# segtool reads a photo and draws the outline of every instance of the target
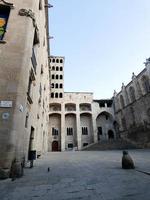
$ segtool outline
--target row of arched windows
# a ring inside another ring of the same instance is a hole
[[[52,79],[63,79],[63,75],[57,75],[59,74],[56,75],[52,74]]]
[[[149,93],[150,91],[150,83],[148,77],[144,76],[143,76],[141,80],[142,82],[142,86],[145,93]],[[128,96],[129,93],[130,102],[134,102],[136,99],[135,88],[132,86],[130,86],[128,92],[128,94],[125,94]],[[119,100],[120,100],[120,104],[122,108],[125,107],[125,103],[123,95],[120,95]],[[140,96],[142,94],[141,91],[139,83],[137,83],[137,90]]]
[[[57,71],[63,71],[63,67],[61,67],[55,66],[57,67],[53,66],[52,67],[51,69],[54,71],[56,70]]]
[[[52,58],[54,59],[50,59],[50,62],[56,63],[54,62],[59,63],[63,63],[63,59],[60,59],[56,58],[58,59]]]
[[[51,88],[63,88],[63,84],[61,83],[62,84],[55,83],[57,84],[52,83],[51,86]]]
[[[63,94],[61,93],[51,93],[51,98],[63,98]]]

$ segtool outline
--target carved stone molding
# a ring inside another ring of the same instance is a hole
[[[33,23],[33,26],[37,29],[38,29],[37,26],[34,12],[30,9],[29,10],[25,9],[20,9],[18,14],[21,16],[25,16],[31,18]]]
[[[13,4],[14,3],[10,3],[4,0],[0,0],[0,4],[2,2],[4,5],[9,6],[12,8],[14,7]]]

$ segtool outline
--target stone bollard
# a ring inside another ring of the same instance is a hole
[[[122,169],[134,169],[135,168],[134,163],[131,157],[128,153],[129,152],[124,150],[123,152],[122,161]]]

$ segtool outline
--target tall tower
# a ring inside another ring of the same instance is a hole
[[[49,110],[50,108],[49,119],[49,128],[48,151],[60,151],[62,148],[62,143],[64,136],[61,134],[65,131],[63,131],[64,121],[64,115],[62,114],[64,111],[63,100],[64,102],[64,62],[65,58],[64,57],[56,56],[50,56],[50,101]]]
[[[50,92],[51,100],[52,102],[54,98],[54,101],[57,101],[62,100],[62,99],[64,95],[64,57],[52,56],[50,58],[50,75],[51,73]]]

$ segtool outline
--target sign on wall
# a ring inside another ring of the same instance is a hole
[[[12,106],[12,101],[0,101],[0,107],[3,108],[11,108]]]

